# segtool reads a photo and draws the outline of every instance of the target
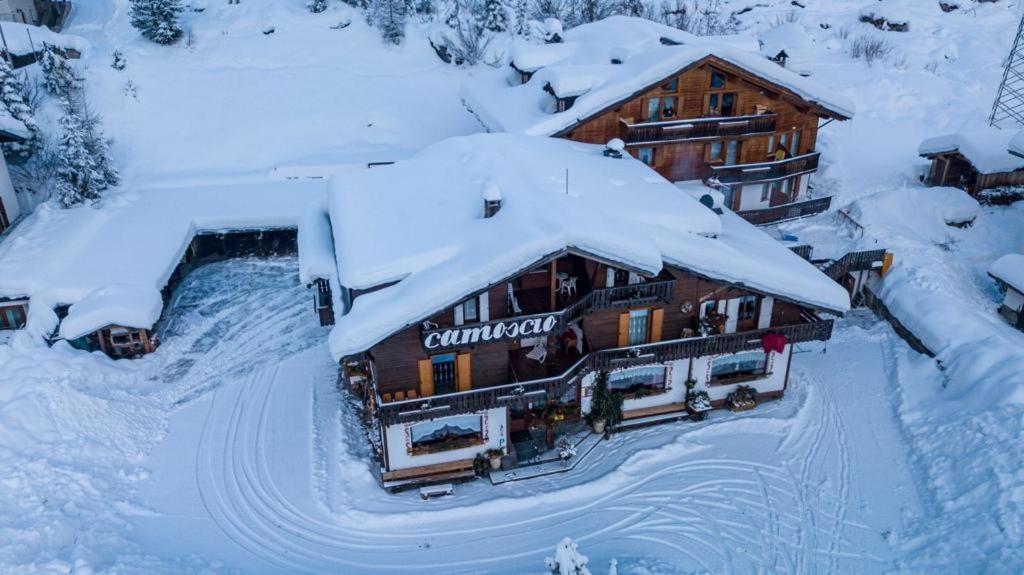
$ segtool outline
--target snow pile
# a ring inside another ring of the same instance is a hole
[[[1024,293],[1024,255],[1020,254],[1007,254],[994,262],[989,269],[989,274],[1019,292]]]
[[[307,277],[332,271],[324,263],[331,255],[323,241],[330,229],[322,214],[326,184],[321,181],[261,181],[230,184],[154,189],[119,194],[108,198],[102,206],[60,210],[45,205],[0,243],[0,296],[25,296],[48,305],[75,304],[61,330],[62,337],[74,338],[113,323],[136,328],[150,328],[160,315],[160,293],[196,233],[203,231],[282,228],[300,228],[303,221],[320,227],[304,237],[321,239],[305,242],[317,249],[304,262],[302,273]],[[309,216],[309,212],[320,212],[321,217]]]
[[[526,84],[509,86],[507,70],[490,70],[482,72],[463,86],[463,98],[468,108],[491,130],[534,135],[550,135],[555,134],[669,76],[709,57],[715,57],[746,70],[779,87],[845,117],[853,116],[854,106],[844,96],[773,63],[758,53],[734,46],[730,37],[699,37],[643,19],[615,16],[595,23],[578,26],[566,32],[563,43],[538,46],[515,46],[511,65],[525,72],[535,72]],[[554,114],[554,98],[545,90],[552,90],[557,98],[578,97],[566,111]]]
[[[815,307],[844,313],[850,304],[845,291],[805,261],[730,211],[719,216],[633,158],[606,158],[603,147],[556,139],[502,134],[485,134],[446,140],[392,166],[339,176],[333,180],[330,208],[340,282],[348,288],[369,289],[397,282],[357,298],[349,314],[339,320],[330,338],[335,358],[363,351],[398,330],[561,250],[572,248],[654,275],[667,263],[716,279]],[[493,185],[501,190],[503,206],[492,218],[481,218],[483,186]]]
[[[334,279],[336,275],[336,269],[334,249],[330,220],[325,205],[316,209],[307,210],[300,221],[297,236],[300,281],[307,284],[316,279]]]
[[[803,76],[808,76],[814,73],[814,55],[816,51],[813,38],[799,22],[789,22],[772,28],[763,33],[759,37],[761,51],[767,58],[775,58],[785,51],[787,57],[785,67]]]
[[[977,218],[980,208],[978,202],[961,189],[949,187],[934,187],[926,188],[918,186],[884,192],[856,201],[847,211],[858,222],[885,223],[889,233],[897,232],[912,236],[924,237],[935,243],[948,242],[950,231],[949,225],[969,222]]]
[[[918,153],[922,156],[929,156],[942,153],[959,152],[981,173],[988,174],[1024,169],[1024,157],[1015,156],[1008,151],[1013,148],[1011,140],[1015,135],[1014,131],[985,127],[927,138],[919,144]]]
[[[44,45],[52,45],[64,50],[73,50],[79,53],[85,53],[90,44],[82,37],[68,34],[56,33],[47,28],[15,22],[0,21],[5,42],[5,46],[14,56],[26,56],[42,50]]]

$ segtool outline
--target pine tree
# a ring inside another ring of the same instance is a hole
[[[514,5],[515,27],[515,34],[523,36],[528,36],[530,31],[529,26],[529,22],[528,5],[526,0],[516,0]]]
[[[92,200],[98,199],[99,194],[94,177],[93,162],[86,144],[86,136],[82,120],[70,106],[66,106],[66,112],[60,121],[61,133],[57,151],[57,179],[55,187],[59,203],[65,208],[70,207]]]
[[[311,13],[320,13],[324,12],[327,8],[327,0],[308,0],[307,7]]]
[[[181,36],[182,31],[178,24],[177,19],[182,7],[179,0],[130,0],[130,9],[129,14],[132,26],[138,30],[144,37],[160,44],[171,44]]]
[[[9,142],[3,144],[3,154],[17,161],[23,162],[31,157],[42,145],[42,141],[38,126],[35,120],[33,111],[26,101],[24,81],[11,68],[5,59],[0,59],[0,101],[10,115],[24,124],[31,135],[24,142]]]
[[[485,29],[494,32],[504,32],[509,29],[509,20],[508,9],[502,0],[486,0],[484,6],[484,21],[483,25]]]
[[[47,44],[44,49],[41,62],[44,78],[43,83],[47,91],[58,98],[70,99],[79,87],[80,79],[74,69],[62,54],[57,52],[56,48]]]
[[[82,120],[84,131],[84,140],[85,146],[93,162],[93,176],[96,182],[97,189],[104,190],[108,187],[118,185],[120,181],[120,176],[117,170],[113,167],[110,155],[108,141],[104,135],[101,124],[101,118],[97,115],[86,112]]]
[[[386,42],[397,45],[403,40],[405,32],[406,14],[406,0],[373,0],[373,22],[381,31],[382,36]]]

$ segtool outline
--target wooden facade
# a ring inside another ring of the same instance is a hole
[[[737,212],[779,206],[806,199],[806,177],[817,169],[816,143],[819,120],[823,118],[846,119],[838,114],[805,100],[783,87],[775,85],[720,59],[710,56],[669,76],[595,115],[584,119],[556,135],[581,142],[604,144],[615,138],[622,139],[628,152],[648,164],[670,181],[705,180],[723,184],[728,207]],[[771,169],[757,169],[757,164],[772,163]]]
[[[932,162],[924,181],[926,185],[933,186],[948,186],[962,189],[972,196],[976,196],[981,191],[997,187],[1024,186],[1024,169],[1020,170],[990,173],[982,173],[965,157],[957,151],[950,151],[941,153],[924,155]]]

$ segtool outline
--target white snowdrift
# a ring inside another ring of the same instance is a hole
[[[84,38],[74,35],[53,32],[47,28],[15,22],[0,21],[7,49],[15,56],[26,56],[43,49],[44,45],[50,45],[67,50],[74,50],[82,54],[89,48],[89,44]]]
[[[341,317],[331,335],[331,351],[336,358],[363,351],[402,328],[566,248],[574,248],[655,275],[666,262],[712,278],[823,309],[845,312],[850,305],[846,292],[803,259],[729,211],[720,217],[634,158],[605,158],[602,147],[558,139],[502,134],[486,134],[445,140],[396,165],[337,177],[333,182],[330,208],[341,285],[358,290],[387,286],[357,298],[347,316]],[[503,206],[492,218],[483,218],[484,190],[499,189]]]
[[[994,262],[989,269],[989,274],[1018,291],[1024,293],[1024,255],[1020,254],[1007,254]]]
[[[856,202],[850,207],[849,212],[853,219],[860,222],[885,222],[890,230],[901,231],[909,235],[919,235],[937,243],[947,241],[949,232],[949,225],[969,222],[977,217],[980,207],[977,201],[961,189],[949,187],[933,187],[925,188],[920,186],[898,189],[873,195]]]
[[[734,46],[729,37],[697,37],[663,25],[637,18],[616,16],[595,23],[579,26],[566,32],[564,43],[539,46],[517,45],[513,51],[513,66],[535,75],[526,84],[509,86],[507,69],[485,71],[464,84],[462,94],[467,107],[491,130],[534,135],[552,135],[662,79],[709,56],[714,56],[746,70],[807,100],[847,117],[853,117],[855,106],[841,94],[779,66],[759,53]],[[560,97],[579,96],[568,110],[553,114],[553,98],[544,90],[548,85]]]
[[[1009,153],[1015,132],[986,127],[927,138],[919,145],[918,152],[921,156],[959,151],[980,173],[987,174],[1024,169],[1024,158]]]
[[[161,292],[196,232],[245,229],[302,228],[309,222],[321,228],[304,233],[304,244],[313,247],[301,263],[302,277],[314,277],[331,271],[325,267],[323,208],[326,185],[321,181],[269,181],[146,190],[111,196],[102,206],[59,210],[45,204],[0,244],[0,296],[29,296],[33,303],[74,304],[61,327],[61,337],[74,338],[112,324],[148,329],[159,319]],[[309,213],[321,213],[319,220]]]

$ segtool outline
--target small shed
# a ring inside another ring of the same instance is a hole
[[[1010,142],[1015,132],[987,127],[973,130],[942,135],[925,139],[919,146],[919,155],[932,161],[924,181],[928,186],[950,186],[962,189],[974,197],[983,190],[999,187],[1024,185],[1024,157],[1011,153]]]
[[[989,275],[993,277],[1005,291],[1003,301],[998,312],[1013,326],[1024,331],[1024,254],[1009,254],[1003,256],[994,262],[989,269]]]

